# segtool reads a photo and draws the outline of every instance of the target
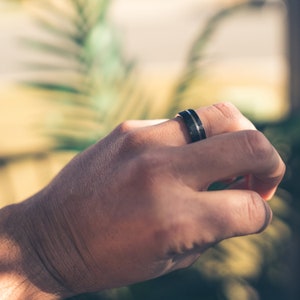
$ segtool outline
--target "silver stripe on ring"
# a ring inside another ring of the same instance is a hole
[[[178,113],[178,114],[183,120],[188,130],[192,142],[196,142],[201,140],[206,139],[206,134],[202,123],[198,115],[195,111],[191,109],[188,109],[183,111]]]

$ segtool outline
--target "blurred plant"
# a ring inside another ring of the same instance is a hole
[[[53,104],[59,105],[49,117],[46,134],[53,136],[57,148],[64,149],[83,150],[104,135],[119,122],[130,117],[147,117],[148,103],[142,96],[137,84],[137,77],[134,72],[133,63],[125,59],[122,53],[122,48],[116,33],[113,27],[107,18],[107,10],[111,0],[69,0],[64,2],[52,0],[54,1],[36,1],[35,7],[36,11],[34,19],[41,32],[36,38],[31,37],[22,40],[34,51],[38,51],[39,56],[43,56],[41,60],[33,62],[27,62],[27,68],[35,72],[32,80],[27,80],[26,85],[40,90],[47,91],[47,96]]]
[[[203,30],[199,30],[199,34],[195,39],[191,47],[186,62],[185,67],[171,96],[170,104],[169,117],[174,115],[189,103],[189,105],[198,101],[199,103],[199,84],[201,84],[205,58],[207,58],[207,53],[206,48],[216,32],[227,18],[231,17],[240,12],[251,9],[255,9],[263,7],[268,0],[252,0],[246,1],[237,4],[222,8],[208,19]]]
[[[134,65],[123,56],[122,46],[107,16],[109,0],[70,0],[62,2],[54,0],[35,2],[40,9],[35,16],[37,26],[41,31],[41,36],[24,40],[28,46],[44,56],[43,61],[29,62],[26,67],[36,72],[33,79],[28,81],[27,85],[44,91],[51,102],[56,104],[56,118],[52,116],[46,130],[53,138],[57,149],[70,150],[82,150],[110,131],[120,121],[130,118],[147,118],[151,101],[140,90]],[[265,290],[273,290],[271,300],[282,299],[283,286],[279,272],[281,263],[278,258],[290,237],[290,229],[285,220],[290,214],[289,206],[283,202],[282,197],[277,196],[273,200],[274,220],[269,229],[261,235],[239,238],[224,242],[207,252],[193,268],[178,272],[147,282],[102,293],[77,296],[72,299],[138,300],[181,299],[187,300],[198,299],[227,299],[238,300],[258,299],[262,290],[261,285],[262,281]],[[192,46],[185,69],[174,91],[169,109],[164,115],[173,116],[189,100],[194,92],[199,97],[196,91],[202,69],[201,63],[205,55],[206,46],[216,30],[221,26],[224,19],[244,9],[261,7],[266,1],[256,1],[245,2],[221,10],[210,18]]]

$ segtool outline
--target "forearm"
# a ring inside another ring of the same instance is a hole
[[[27,204],[23,203],[6,207],[0,210],[0,292],[1,290],[0,299],[3,300],[9,299],[14,300],[24,299],[33,300],[37,299],[52,300],[62,299],[56,291],[56,284],[42,264],[36,254],[28,238],[28,234],[27,229],[23,222],[23,211]]]

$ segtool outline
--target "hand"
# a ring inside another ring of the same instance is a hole
[[[190,144],[188,133],[180,118],[161,121],[129,121],[122,124],[105,138],[74,158],[46,188],[36,195],[19,205],[13,215],[19,215],[18,234],[10,232],[10,236],[24,252],[23,261],[34,261],[39,268],[32,270],[25,262],[21,267],[31,283],[44,292],[62,297],[121,286],[156,277],[176,269],[189,266],[210,246],[226,238],[260,232],[270,223],[272,213],[266,201],[273,195],[284,174],[285,166],[277,152],[264,136],[231,104],[225,103],[197,109],[204,126],[208,139]],[[211,183],[243,175],[243,180],[224,191],[206,191]]]

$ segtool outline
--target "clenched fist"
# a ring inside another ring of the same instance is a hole
[[[60,299],[68,296],[122,286],[156,277],[176,269],[189,266],[210,246],[226,238],[260,232],[270,223],[272,213],[266,201],[272,196],[284,174],[285,166],[277,152],[265,137],[230,103],[222,103],[196,110],[206,131],[207,139],[192,144],[185,122],[179,117],[169,120],[147,121],[128,121],[122,124],[102,140],[74,158],[47,187],[29,199],[19,204],[0,210],[0,237],[2,242],[0,248],[0,288],[6,287],[7,299]],[[208,187],[216,181],[233,181],[228,189],[220,191],[208,191]],[[239,181],[231,180],[242,177]]]

